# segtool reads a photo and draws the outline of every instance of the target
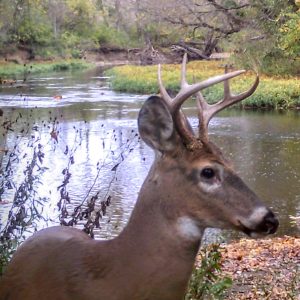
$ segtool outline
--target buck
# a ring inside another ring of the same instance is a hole
[[[39,231],[23,243],[16,252],[2,280],[0,290],[0,300],[72,300],[178,300],[183,299],[201,241],[204,229],[210,227],[237,229],[251,236],[273,234],[279,225],[275,216],[247,186],[235,172],[218,147],[208,139],[208,125],[211,118],[219,111],[251,95],[258,86],[259,80],[257,75],[253,86],[247,91],[234,96],[230,91],[229,80],[245,72],[244,70],[229,72],[192,85],[186,82],[186,54],[182,62],[181,89],[175,98],[171,98],[162,84],[160,66],[158,73],[160,95],[152,96],[145,102],[139,113],[138,120],[138,128],[143,141],[156,152],[155,160],[142,186],[134,209],[127,225],[117,238],[105,241],[94,240],[78,229],[57,226]],[[195,94],[199,118],[199,133],[195,134],[181,108],[185,100]],[[200,91],[219,82],[224,82],[224,99],[214,104],[208,104]]]

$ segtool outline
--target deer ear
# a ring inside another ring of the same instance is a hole
[[[140,135],[144,142],[149,146],[154,149],[161,151],[172,151],[176,145],[175,140],[175,136],[173,120],[171,115],[167,106],[160,97],[156,96],[152,96],[146,100],[139,113],[138,120],[138,126]]]

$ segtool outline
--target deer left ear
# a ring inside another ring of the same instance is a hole
[[[152,96],[146,100],[139,113],[138,120],[138,127],[140,135],[143,140],[147,145],[156,150],[163,151],[171,151],[175,148],[176,144],[175,138],[174,125],[172,117],[167,106],[160,97],[156,96]]]

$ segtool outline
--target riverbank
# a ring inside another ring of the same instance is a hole
[[[276,77],[260,75],[260,83],[255,93],[240,104],[238,104],[244,108],[284,109],[300,109],[300,81],[298,77]],[[111,85],[114,90],[125,92],[149,94],[158,92],[157,79],[157,66],[130,66],[118,66],[106,71],[106,75],[111,76]],[[188,64],[188,72],[187,76],[188,82],[192,82],[204,80],[212,76],[223,74],[225,62],[221,61],[193,61]],[[180,78],[180,64],[175,65],[164,65],[162,69],[162,79],[165,86],[170,92],[176,92],[179,90]],[[250,88],[255,79],[255,75],[252,71],[247,73],[235,79],[231,80],[231,87],[234,92],[241,92]],[[222,98],[223,92],[223,85],[219,84],[202,91],[208,102],[212,102]]]
[[[62,59],[55,61],[41,61],[27,62],[23,64],[0,60],[0,85],[6,84],[12,85],[17,80],[25,80],[29,74],[44,73],[55,71],[61,71],[91,68],[99,66],[104,67],[113,67],[104,72],[106,75],[111,77],[111,86],[113,90],[123,92],[141,94],[152,94],[158,92],[157,77],[157,66],[151,64],[174,62],[178,64],[164,64],[162,74],[164,84],[168,90],[175,93],[179,91],[180,66],[179,61],[181,56],[177,54],[159,52],[156,57],[152,57],[149,53],[135,49],[124,51],[124,49],[98,49],[100,50],[86,53],[83,59]],[[300,77],[290,77],[268,76],[260,74],[260,83],[255,93],[250,97],[237,105],[243,108],[276,109],[300,109]],[[222,74],[224,71],[225,60],[210,61],[191,61],[188,65],[188,81],[191,82],[204,80],[211,76]],[[232,80],[232,89],[235,93],[245,91],[251,86],[254,81],[255,75],[252,71]],[[213,102],[222,98],[223,92],[223,86],[220,84],[202,91],[208,102]],[[152,61],[146,61],[151,57]],[[149,63],[145,65],[138,65],[144,63]]]
[[[45,59],[39,58],[31,60],[28,52],[24,50],[18,50],[12,53],[0,57],[0,77],[6,81],[11,82],[16,79],[22,77],[28,73],[34,74],[39,73],[45,73],[53,71],[61,71],[99,67],[109,67],[121,65],[147,65],[161,63],[179,62],[181,58],[180,54],[166,50],[168,49],[157,51],[153,54],[154,50],[138,48],[127,49],[115,47],[103,47],[84,52],[83,53],[80,59],[58,57],[54,57],[51,59]]]
[[[19,79],[25,80],[29,74],[45,73],[55,71],[59,71],[74,70],[85,69],[93,67],[92,63],[77,59],[61,60],[63,59],[55,61],[39,61],[29,62],[21,64],[12,62],[8,62],[4,60],[0,61],[0,84],[12,84],[15,80]]]

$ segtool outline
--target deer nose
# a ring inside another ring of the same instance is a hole
[[[258,227],[257,230],[264,233],[271,234],[275,233],[276,232],[279,225],[279,221],[278,220],[272,211],[268,211],[268,212],[264,217],[261,223]]]

